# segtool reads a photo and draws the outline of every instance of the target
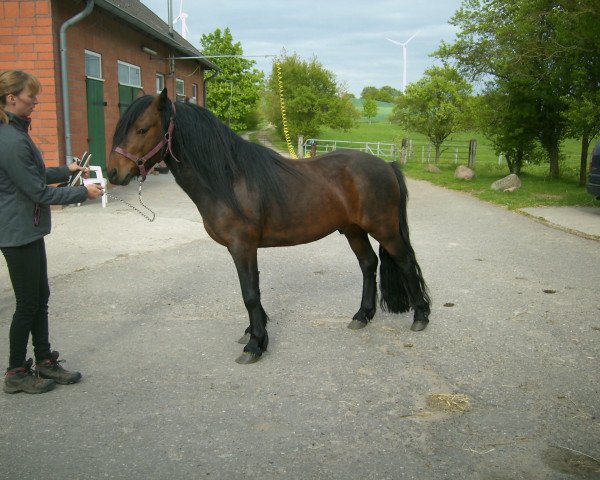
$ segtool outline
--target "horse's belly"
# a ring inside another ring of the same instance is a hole
[[[328,222],[290,223],[285,226],[272,226],[264,229],[259,246],[262,248],[280,246],[290,246],[304,244],[316,241],[344,227],[347,222]]]

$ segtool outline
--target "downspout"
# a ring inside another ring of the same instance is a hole
[[[66,32],[68,28],[82,20],[93,12],[94,5],[94,0],[86,0],[86,5],[85,9],[73,17],[64,22],[60,29],[60,57],[61,79],[61,86],[63,105],[64,131],[65,133],[65,149],[67,165],[73,162],[71,138],[71,127],[70,108],[68,78],[67,51],[67,45]]]

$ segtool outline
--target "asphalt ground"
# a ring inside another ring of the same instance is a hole
[[[53,211],[53,232],[47,239],[51,290],[50,319],[51,343],[66,361],[65,368],[79,370],[85,375],[80,385],[60,386],[45,395],[0,394],[0,479],[195,479],[199,478],[330,479],[551,479],[598,478],[600,474],[600,303],[598,295],[600,255],[597,240],[574,234],[572,226],[557,227],[423,182],[409,181],[409,220],[413,244],[433,297],[431,324],[424,332],[410,332],[411,316],[378,313],[368,327],[357,332],[345,328],[359,304],[361,273],[343,236],[335,234],[313,244],[259,251],[263,303],[269,316],[270,349],[256,365],[242,366],[233,362],[242,349],[236,341],[248,324],[233,263],[226,250],[207,237],[197,210],[169,175],[151,175],[143,186],[143,199],[158,215],[153,223],[111,197],[105,210],[97,201]],[[0,261],[0,359],[8,356],[8,328],[15,303],[4,263]],[[109,190],[137,207],[137,185]]]

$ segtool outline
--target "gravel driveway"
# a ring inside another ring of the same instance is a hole
[[[81,369],[85,377],[79,385],[61,386],[42,396],[0,394],[0,479],[200,479],[476,479],[487,480],[600,478],[600,283],[598,242],[553,229],[516,213],[422,182],[410,181],[409,219],[413,244],[433,297],[431,323],[424,332],[409,332],[412,316],[378,313],[368,327],[357,332],[345,328],[360,302],[361,274],[343,235],[335,234],[310,245],[259,251],[263,303],[271,318],[269,351],[255,365],[243,366],[233,362],[242,349],[236,341],[248,324],[233,263],[226,250],[208,238],[190,200],[175,186],[169,174],[150,177],[144,187],[144,201],[158,213],[152,224],[113,199],[104,210],[96,203],[54,212],[54,230],[47,240],[51,278],[51,342],[71,368]],[[8,326],[14,303],[4,263],[0,265],[0,356],[7,358]],[[110,191],[134,201],[137,189],[133,186]]]

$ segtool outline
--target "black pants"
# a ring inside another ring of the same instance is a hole
[[[47,272],[47,262],[44,239],[42,238],[29,244],[17,247],[2,247],[1,250],[6,260],[12,285],[16,299],[16,308],[10,328],[10,346],[9,369],[16,368],[22,366],[26,359],[29,336],[31,333],[36,361],[40,362],[50,357],[50,349],[48,327],[48,302],[50,294]]]

